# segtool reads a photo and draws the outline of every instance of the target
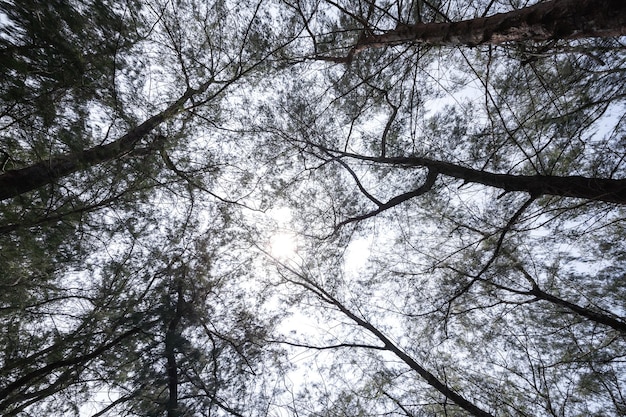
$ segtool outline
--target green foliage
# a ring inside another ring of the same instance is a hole
[[[1,11],[4,17],[0,47],[0,72],[4,81],[0,93],[4,126],[16,125],[30,128],[31,132],[52,130],[57,125],[57,140],[71,147],[84,147],[88,142],[75,142],[85,138],[89,111],[95,102],[113,106],[116,98],[116,76],[124,72],[129,62],[126,54],[140,38],[140,29],[136,22],[139,11],[137,2],[117,6],[100,0],[88,3],[82,3],[65,1],[43,2],[36,1],[4,2]],[[58,151],[43,144],[38,148],[35,142],[33,151],[39,158]],[[16,163],[27,158],[7,143],[3,144]],[[23,146],[29,140],[15,135],[12,128],[8,137]],[[62,138],[67,134],[71,139],[69,143]]]
[[[604,179],[624,179],[624,40],[607,38],[476,46],[419,44],[406,41],[366,46],[363,40],[417,24],[456,21],[527,7],[523,1],[258,1],[181,1],[4,1],[0,6],[0,177],[9,178],[19,169],[38,166],[52,178],[47,185],[0,202],[0,411],[3,415],[244,416],[529,416],[624,415],[626,296],[623,283],[626,258],[623,202],[602,197],[574,198],[578,188],[592,189]],[[104,160],[84,159],[73,173],[54,178],[53,164],[114,143],[137,132],[132,145]],[[293,234],[295,252],[285,257],[273,255],[273,237]],[[536,175],[526,190],[506,185]],[[563,181],[549,187],[546,175]]]

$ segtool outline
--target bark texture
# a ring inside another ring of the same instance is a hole
[[[381,34],[373,34],[362,38],[351,52],[352,55],[366,49],[409,43],[418,43],[438,45],[457,45],[474,46],[484,44],[500,44],[508,42],[541,41],[560,39],[573,39],[599,37],[612,37],[626,35],[626,0],[553,0],[505,13],[456,22],[434,23],[420,23],[402,26]]]

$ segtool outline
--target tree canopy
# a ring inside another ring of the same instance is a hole
[[[30,0],[0,2],[0,414],[10,416],[447,416],[616,416],[626,415],[626,123],[626,3],[619,0],[413,0],[259,0],[255,2],[182,0]]]

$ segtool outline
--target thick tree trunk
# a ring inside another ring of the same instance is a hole
[[[519,191],[526,192],[534,196],[550,195],[568,197],[622,204],[626,204],[626,179],[615,179],[595,178],[579,176],[518,175],[506,174],[500,174],[469,168],[454,164],[421,157],[393,157],[387,158],[366,156],[342,152],[330,151],[331,153],[350,158],[390,165],[423,167],[443,175],[463,180],[469,183],[475,183],[497,188],[507,191]]]
[[[169,119],[181,111],[185,102],[193,96],[206,90],[211,83],[206,83],[197,90],[190,89],[167,108],[144,122],[113,142],[81,151],[59,156],[19,169],[8,171],[0,176],[0,201],[11,198],[26,192],[34,190],[59,179],[79,171],[120,157],[127,154],[133,150],[140,140],[150,133],[163,122]]]
[[[436,23],[420,23],[402,26],[384,33],[364,36],[351,52],[351,56],[365,49],[409,43],[418,43],[438,45],[459,45],[474,46],[484,44],[499,44],[507,42],[540,41],[559,39],[572,39],[596,37],[612,37],[626,35],[626,0],[552,0],[538,3],[532,6],[505,13],[456,22]]]

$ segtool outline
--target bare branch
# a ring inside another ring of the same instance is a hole
[[[345,225],[363,220],[376,216],[382,212],[401,204],[411,199],[422,195],[431,190],[438,176],[438,172],[433,169],[429,169],[426,180],[423,185],[415,190],[394,197],[384,204],[379,205],[378,209],[358,216],[352,217],[342,221],[335,226],[335,233]]]

